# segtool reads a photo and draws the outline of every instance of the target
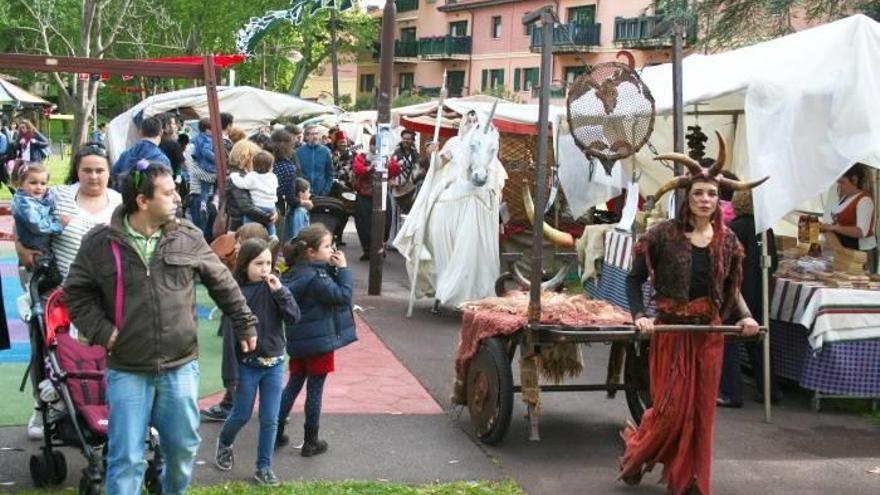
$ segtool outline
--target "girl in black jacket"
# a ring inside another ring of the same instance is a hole
[[[234,274],[251,310],[259,318],[256,347],[252,352],[237,351],[239,361],[237,389],[232,411],[224,424],[219,436],[215,456],[215,465],[222,470],[230,470],[234,464],[233,443],[238,432],[250,420],[258,389],[260,397],[260,427],[255,479],[260,484],[277,486],[278,480],[271,468],[274,445],[277,429],[277,416],[283,382],[285,344],[284,322],[293,323],[300,317],[300,311],[290,292],[272,272],[272,257],[267,243],[259,239],[249,239],[242,244],[235,265]]]

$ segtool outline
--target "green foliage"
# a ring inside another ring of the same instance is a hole
[[[503,86],[495,86],[475,94],[481,94],[498,98],[511,102],[518,103],[522,102],[520,96],[516,93],[511,91],[507,88]]]
[[[353,110],[356,111],[368,110],[372,110],[376,109],[377,105],[375,98],[371,95],[362,95],[357,97]]]
[[[524,495],[525,492],[512,481],[498,482],[472,481],[418,485],[370,481],[349,481],[329,482],[308,482],[285,483],[277,487],[256,487],[251,483],[236,482],[206,487],[196,487],[187,492],[193,495],[249,495],[253,493],[279,495],[480,495]],[[69,491],[61,489],[42,489],[17,492],[23,495],[68,495]]]
[[[682,0],[658,0],[655,9],[669,19],[676,19],[687,24],[697,23],[699,35],[698,46],[709,51],[723,50],[752,44],[786,35],[794,31],[795,20],[799,19],[810,22],[829,22],[848,16],[855,12],[863,12],[875,18],[880,18],[880,1],[876,0],[697,0],[689,2]]]
[[[429,101],[433,98],[417,94],[413,94],[409,92],[402,93],[392,101],[392,108],[396,108],[425,102]]]

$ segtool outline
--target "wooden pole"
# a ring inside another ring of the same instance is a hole
[[[213,139],[213,148],[215,156],[218,193],[221,203],[222,203],[225,197],[226,167],[226,153],[223,145],[220,114],[219,102],[217,94],[217,75],[214,64],[213,55],[205,55],[203,64],[205,88],[206,88],[209,112]]]
[[[337,28],[338,20],[336,8],[331,8],[330,11],[331,18],[330,19],[331,51],[332,88],[334,105],[339,106],[338,66],[337,47]]]
[[[376,166],[373,176],[373,203],[371,227],[370,258],[370,265],[368,285],[368,295],[380,295],[382,282],[382,261],[384,253],[385,212],[387,184],[387,173],[385,165],[381,163]],[[396,8],[394,0],[386,0],[383,12],[381,39],[380,76],[379,95],[377,109],[377,124],[384,124],[390,126],[391,85],[392,87],[394,40]],[[387,148],[387,143],[383,144],[380,141],[388,138],[380,134],[376,144],[380,148]],[[378,148],[379,160],[386,160],[388,156],[382,156],[382,150]]]

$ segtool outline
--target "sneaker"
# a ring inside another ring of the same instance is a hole
[[[43,440],[43,431],[42,416],[36,411],[34,411],[27,424],[27,435],[30,440]]]
[[[280,483],[273,471],[269,468],[261,468],[254,472],[254,478],[257,484],[265,486],[278,486]]]
[[[230,409],[225,408],[219,404],[216,404],[208,408],[200,411],[201,418],[205,421],[212,422],[222,422],[226,420],[230,413]]]
[[[232,446],[228,446],[222,445],[218,438],[215,455],[215,466],[219,469],[225,471],[231,470],[234,464],[234,456]]]

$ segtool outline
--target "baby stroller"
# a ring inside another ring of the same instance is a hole
[[[60,288],[52,290],[44,302],[40,295],[44,293],[45,281],[52,275],[51,257],[40,257],[35,264],[34,272],[27,286],[31,299],[30,328],[32,353],[29,371],[36,397],[36,406],[43,419],[43,444],[40,453],[30,457],[30,475],[36,487],[63,484],[67,474],[66,458],[57,447],[68,446],[80,449],[89,464],[82,472],[78,487],[79,495],[97,495],[101,493],[104,475],[108,425],[108,409],[105,396],[105,379],[106,359],[105,350],[99,346],[87,346],[78,342],[61,298],[62,292]],[[153,457],[148,462],[145,478],[145,485],[151,494],[161,493],[160,477],[163,466],[157,437],[152,430],[145,442]]]

